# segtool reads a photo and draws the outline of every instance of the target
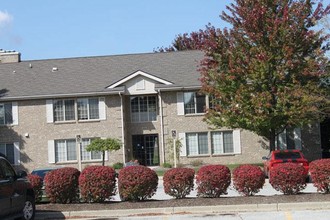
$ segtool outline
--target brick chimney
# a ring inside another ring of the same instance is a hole
[[[19,52],[13,51],[8,51],[1,49],[0,50],[0,63],[15,63],[20,62],[20,58],[21,54]]]

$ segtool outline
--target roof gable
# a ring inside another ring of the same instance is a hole
[[[157,82],[161,84],[170,85],[174,84],[173,83],[166,80],[160,78],[147,73],[139,70],[118,81],[111,85],[106,88],[111,89],[112,89],[122,85],[123,84],[139,76],[142,76]]]

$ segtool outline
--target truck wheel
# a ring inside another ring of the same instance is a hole
[[[33,220],[35,216],[35,202],[33,197],[29,196],[27,196],[23,210],[22,209],[23,215],[22,220]]]

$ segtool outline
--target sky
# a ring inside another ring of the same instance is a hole
[[[232,0],[111,0],[33,0],[29,1],[23,0],[0,0],[0,48],[6,50],[14,50],[20,52],[22,60],[31,60],[74,57],[95,56],[140,53],[153,52],[157,47],[169,46],[176,36],[181,33],[196,31],[205,27],[209,22],[218,27],[224,27],[225,25],[218,16]]]
[[[202,29],[209,23],[218,28],[229,26],[218,17],[233,0],[79,0],[0,0],[0,48],[6,50],[14,50],[20,52],[22,60],[32,60],[75,57],[96,56],[141,53],[148,53],[162,46],[169,46],[177,35]],[[324,4],[329,4],[330,0],[324,0]]]

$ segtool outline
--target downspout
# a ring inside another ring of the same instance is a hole
[[[161,143],[160,143],[162,151],[162,155],[161,162],[164,163],[165,163],[165,155],[164,138],[164,131],[163,114],[162,101],[161,92],[159,88],[158,93],[159,104],[160,112],[160,117],[161,131],[161,135],[160,133],[161,138],[160,139]]]
[[[120,91],[119,94],[121,102],[121,124],[122,128],[121,130],[122,134],[122,138],[121,143],[122,141],[123,157],[123,161],[124,165],[126,161],[126,156],[125,141],[124,120],[123,104],[123,97]]]

